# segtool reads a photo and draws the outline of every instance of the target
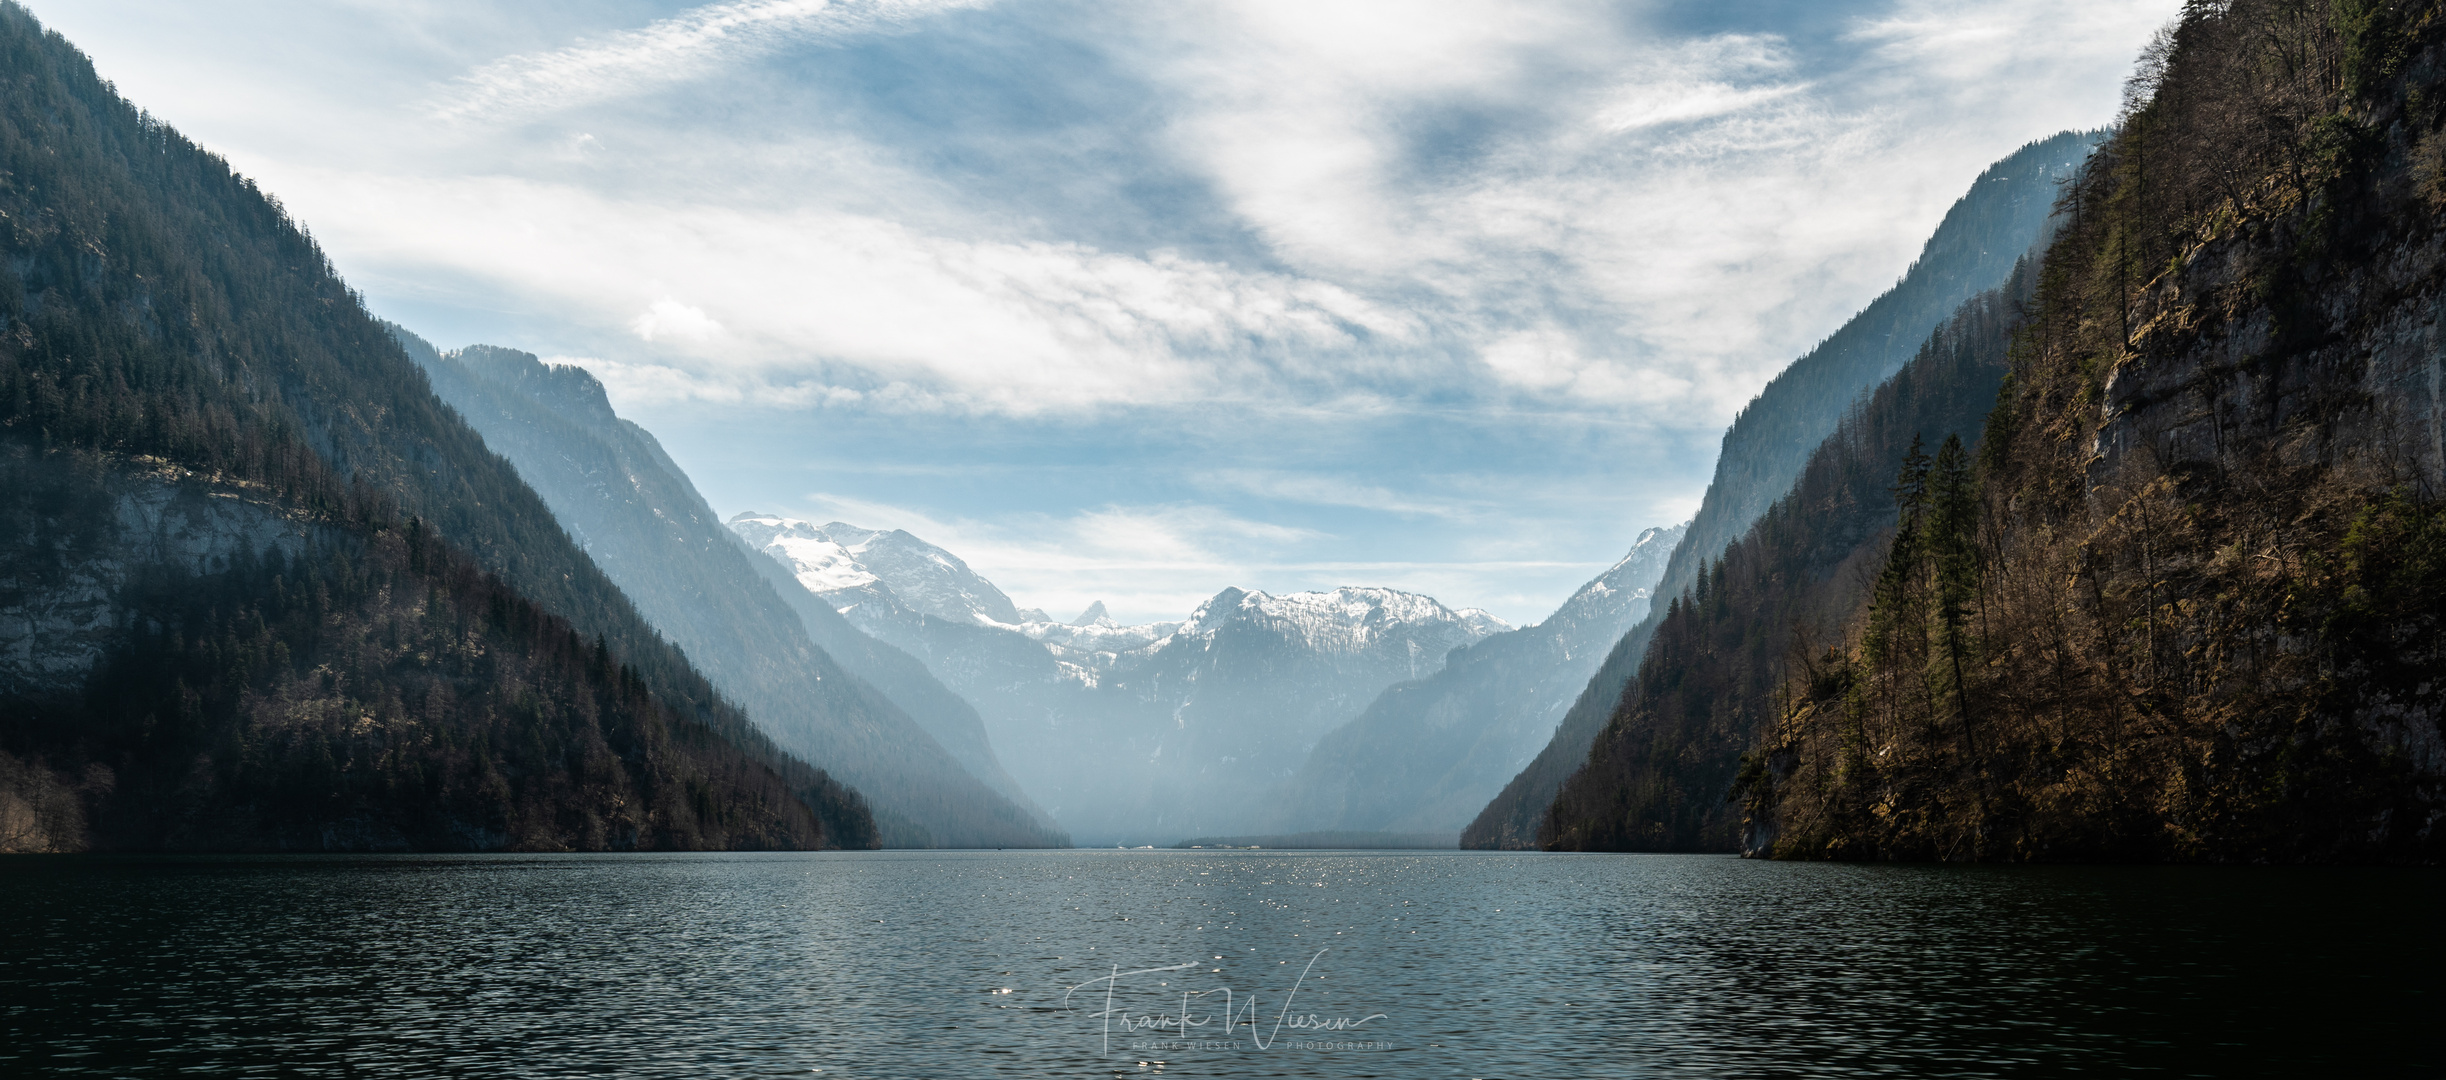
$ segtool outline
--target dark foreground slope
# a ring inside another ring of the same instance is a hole
[[[12,3],[0,7],[0,468],[0,782],[10,848],[759,847],[872,844],[872,821],[858,796],[764,741],[569,543],[536,496],[452,414],[279,206],[212,156],[122,102],[79,53]]]
[[[2062,181],[2074,173],[2104,132],[2065,132],[2022,148],[1984,171],[1946,216],[1900,282],[1771,381],[1735,419],[1725,436],[1711,484],[1654,592],[1659,598],[1679,595],[1774,503],[1788,494],[1810,456],[1865,393],[1904,366],[1927,339],[1971,297],[2002,286],[2020,259],[2042,241]],[[1585,761],[1591,741],[1619,704],[1664,611],[1656,607],[1608,653],[1559,725],[1551,742],[1483,811],[1464,833],[1463,847],[1533,847],[1538,827],[1560,783]]]
[[[1850,472],[1891,477],[1890,538],[1854,547],[1843,604],[1792,605],[1773,568],[1860,519],[1860,510],[1762,523],[1669,619],[1640,669],[1641,687],[1553,806],[1544,839],[1560,847],[1731,849],[1795,857],[2034,860],[2437,861],[2446,802],[2446,513],[2437,502],[2446,473],[2439,317],[2446,305],[2446,139],[2437,100],[2446,54],[2437,4],[2237,3],[2196,7],[2145,56],[2125,124],[2079,179],[2007,357],[2011,369],[1974,452],[1958,442],[1827,448]],[[1735,661],[1728,643],[1778,638],[1794,644]],[[1690,682],[1713,682],[1713,694],[1674,697]]]
[[[649,433],[614,414],[600,383],[582,369],[548,366],[526,353],[480,345],[444,355],[396,326],[393,333],[432,380],[434,391],[514,465],[588,554],[654,624],[786,748],[825,765],[871,800],[886,847],[1056,847],[1066,841],[1034,812],[996,760],[976,710],[931,679],[917,660],[862,635],[821,602],[795,612],[780,590],[805,594],[794,580],[771,584],[756,565],[771,561],[747,548],[721,521]],[[808,621],[836,623],[837,654],[809,639]],[[897,697],[860,676],[876,672]]]
[[[2080,182],[1977,467],[1950,481],[1937,461],[1845,638],[1793,687],[1745,788],[1753,850],[1794,857],[2438,862],[2446,847],[2446,509],[2446,354],[2437,332],[2446,307],[2446,111],[2446,20],[2438,3],[2237,3],[2195,7],[2144,61],[2128,122]]]

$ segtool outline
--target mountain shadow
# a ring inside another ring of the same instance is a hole
[[[0,793],[0,845],[20,850],[236,850],[757,848],[873,845],[875,824],[861,796],[765,739],[564,535],[540,499],[449,410],[300,227],[248,179],[117,96],[79,52],[12,2],[0,6],[0,404]]]
[[[2020,259],[2042,241],[2062,186],[2106,133],[2067,132],[2027,145],[1984,171],[1947,214],[1899,283],[1771,381],[1731,424],[1700,508],[1669,561],[1655,595],[1670,597],[1688,590],[1699,572],[1791,489],[1812,451],[1834,431],[1860,398],[1908,362],[1926,340],[1971,297],[2003,285]],[[1533,848],[1544,813],[1565,778],[1585,763],[1591,742],[1619,705],[1663,613],[1655,610],[1615,644],[1565,715],[1548,746],[1493,799],[1463,833],[1464,848]]]

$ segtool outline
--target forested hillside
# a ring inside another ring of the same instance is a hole
[[[1625,706],[1545,825],[1554,846],[1732,848],[1736,808],[1746,850],[1787,857],[2022,860],[2437,861],[2446,786],[2446,522],[2440,314],[2446,314],[2446,114],[2439,99],[2446,35],[2436,3],[2241,1],[2193,7],[2144,54],[2122,124],[2072,190],[2017,330],[1993,349],[2008,373],[1975,449],[1923,430],[1921,443],[1821,449],[1853,471],[1888,476],[1887,536],[1856,547],[1849,594],[1829,617],[1743,602],[1812,531],[1760,527],[1675,611],[1639,675],[1664,685],[1728,669],[1723,643],[1786,636],[1779,671],[1764,652],[1710,704],[1725,722],[1692,738],[1653,694]],[[1642,781],[1704,756],[1719,768],[1665,800]],[[1718,781],[1730,745],[1750,749],[1736,783]]]
[[[1655,595],[1665,598],[1687,592],[1700,573],[1791,489],[1811,455],[1866,393],[1909,361],[1933,332],[1976,294],[1999,287],[2042,239],[2062,181],[2075,172],[2104,132],[2065,132],[2023,147],[1984,171],[1946,215],[1900,281],[1769,383],[1729,426],[1702,504],[1669,561]],[[1658,606],[1615,644],[1566,713],[1547,747],[1484,809],[1464,834],[1464,847],[1534,847],[1540,823],[1561,783],[1586,761],[1590,744],[1621,701],[1665,612]]]
[[[12,3],[0,10],[0,423],[9,476],[0,571],[0,695],[0,767],[15,785],[0,813],[39,823],[39,847],[718,847],[872,843],[872,822],[859,797],[763,740],[572,545],[531,490],[428,390],[426,381],[276,202],[207,153],[120,99],[77,51]],[[574,697],[534,705],[546,688]]]
[[[1579,850],[1727,851],[1738,841],[1739,807],[1727,800],[1743,756],[1772,717],[1790,660],[1834,638],[1874,563],[1871,557],[1893,526],[1890,461],[1916,450],[1923,439],[1974,436],[2005,375],[2005,353],[2033,276],[2025,265],[2004,288],[1974,299],[1924,345],[1915,358],[1850,414],[1807,464],[1798,483],[1742,538],[1700,569],[1691,589],[1668,601],[1630,690],[1590,750],[1587,763],[1560,788],[1540,837],[1546,847]]]
[[[720,520],[649,432],[615,415],[600,383],[582,369],[545,365],[530,354],[483,345],[443,354],[412,334],[392,326],[395,337],[431,378],[435,392],[513,464],[590,556],[659,630],[684,649],[724,695],[743,704],[773,738],[852,783],[872,803],[886,847],[1030,847],[1062,845],[1066,840],[1028,806],[995,757],[976,711],[930,678],[915,659],[863,636],[821,602],[793,611],[786,594],[805,592],[794,580],[770,581],[758,566],[771,561],[747,548]],[[806,622],[839,624],[829,639],[845,649],[839,656],[811,641]],[[880,674],[913,709],[847,668],[855,662]]]

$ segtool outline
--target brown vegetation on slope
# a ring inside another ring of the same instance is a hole
[[[1904,460],[1898,531],[1842,645],[1789,667],[1780,714],[1742,783],[1752,849],[1785,857],[1886,858],[2436,861],[2446,776],[2446,546],[2437,323],[2446,294],[2446,237],[2441,237],[2440,19],[2435,3],[2239,1],[2196,5],[2145,54],[2122,129],[2067,197],[2065,230],[2051,248],[1975,471],[1963,451]]]
[[[2004,377],[2002,358],[2031,281],[2026,265],[2003,289],[1971,300],[1891,379],[1857,404],[1810,460],[1794,488],[1745,535],[1700,570],[1694,589],[1668,603],[1638,672],[1580,770],[1566,781],[1545,814],[1540,839],[1551,850],[1732,851],[1740,841],[1739,807],[1726,799],[1746,751],[1775,718],[1789,658],[1837,635],[1857,601],[1892,522],[1887,485],[1891,460],[1926,432],[1974,431]]]

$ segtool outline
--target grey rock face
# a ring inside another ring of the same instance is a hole
[[[230,559],[303,551],[317,530],[239,488],[211,484],[177,469],[111,467],[78,455],[41,455],[19,444],[0,445],[0,574],[0,695],[38,697],[77,691],[102,655],[125,629],[118,596],[134,574],[167,569],[198,574],[227,568]]]

